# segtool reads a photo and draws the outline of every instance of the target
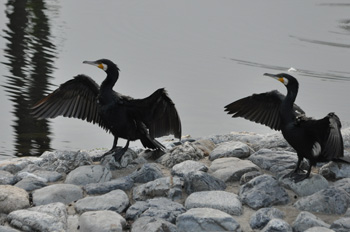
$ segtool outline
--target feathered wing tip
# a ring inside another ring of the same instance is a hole
[[[328,158],[328,160],[344,157],[344,147],[343,140],[341,132],[341,126],[342,126],[339,118],[336,114],[332,113],[330,113],[325,117],[329,122],[328,127],[329,125],[329,130],[324,147],[323,156]]]
[[[149,98],[153,99],[152,100],[152,118],[149,123],[149,128],[151,137],[159,137],[171,134],[173,134],[175,138],[181,139],[182,128],[181,125],[181,121],[175,105],[168,95],[167,91],[163,87],[154,92]]]
[[[85,75],[77,75],[72,79],[60,85],[60,87],[44,98],[37,103],[31,108],[33,116],[40,119],[54,118],[58,116],[78,118],[79,119],[85,120],[88,122],[96,123],[102,128],[106,129],[106,127],[103,123],[98,113],[98,105],[96,99],[99,90],[99,86],[89,77]]]

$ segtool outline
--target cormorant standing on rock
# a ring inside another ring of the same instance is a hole
[[[275,75],[266,73],[265,75],[273,78],[279,81],[285,85],[287,89],[287,95],[285,96],[276,90],[265,93],[258,94],[254,94],[248,97],[243,98],[225,106],[225,110],[234,117],[242,117],[249,120],[266,125],[275,130],[281,130],[283,135],[286,140],[297,152],[298,160],[295,170],[289,174],[296,183],[309,177],[312,167],[318,162],[324,162],[338,159],[344,155],[343,139],[341,133],[341,124],[339,118],[334,113],[330,113],[322,119],[316,120],[305,116],[303,110],[294,104],[298,91],[298,81],[292,76],[288,74],[282,73]],[[306,174],[300,172],[300,164],[304,157],[309,161],[309,167]]]
[[[165,147],[154,138],[172,134],[177,138],[181,139],[181,122],[177,111],[173,102],[168,96],[167,92],[162,88],[157,90],[148,97],[141,99],[134,99],[116,92],[112,89],[119,77],[119,69],[116,64],[107,59],[102,59],[95,61],[85,61],[82,63],[93,65],[105,71],[107,75],[100,87],[96,82],[86,75],[77,75],[72,79],[60,85],[60,87],[33,106],[33,115],[38,118],[54,118],[58,116],[71,117],[78,118],[89,122],[96,123],[101,127],[113,134],[114,140],[112,148],[105,155],[110,154],[114,155],[115,160],[119,161],[128,148],[130,141],[140,140],[144,147],[154,149],[158,149],[164,151]],[[117,147],[118,138],[123,138],[128,140],[124,148]]]

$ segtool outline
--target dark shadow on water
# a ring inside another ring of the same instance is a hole
[[[50,27],[49,20],[46,14],[47,9],[43,0],[9,0],[6,4],[6,15],[8,19],[7,27],[2,34],[4,38],[7,42],[4,50],[5,60],[3,63],[9,71],[9,75],[5,76],[5,81],[2,85],[6,92],[9,100],[12,102],[13,109],[12,111],[14,118],[12,126],[14,131],[14,146],[15,148],[14,155],[19,156],[34,156],[41,155],[43,151],[50,150],[50,128],[47,120],[37,120],[32,117],[30,108],[45,95],[50,86],[51,75],[53,71],[53,64],[55,57],[55,47],[51,40]]]
[[[350,81],[350,73],[344,72],[334,71],[324,72],[320,72],[309,70],[296,68],[294,71],[295,72],[299,75],[303,76],[307,76],[314,77],[326,80],[345,81]],[[233,58],[224,58],[227,59],[237,62],[238,64],[265,69],[269,69],[274,70],[278,72],[288,72],[288,70],[293,67],[279,66],[278,66],[270,64],[266,64],[249,61]]]

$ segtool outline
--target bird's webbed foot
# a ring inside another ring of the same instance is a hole
[[[295,183],[301,182],[302,181],[308,178],[309,174],[308,176],[308,173],[294,173],[291,177],[291,178],[294,182]]]

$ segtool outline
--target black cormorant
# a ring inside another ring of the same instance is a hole
[[[297,152],[298,160],[295,170],[289,175],[297,182],[303,180],[309,177],[312,167],[318,162],[324,162],[334,160],[343,157],[344,151],[343,141],[341,133],[341,124],[339,119],[334,113],[330,113],[322,119],[316,120],[305,116],[304,112],[301,108],[294,104],[298,91],[299,83],[293,76],[283,73],[274,75],[275,74],[263,74],[273,78],[286,85],[287,90],[287,95],[285,96],[276,90],[265,93],[258,94],[254,94],[248,97],[243,98],[225,106],[225,110],[234,117],[242,117],[249,120],[266,125],[275,130],[281,130],[283,135],[286,140]],[[309,167],[306,174],[299,173],[301,161],[305,158],[309,161]]]
[[[93,65],[105,71],[107,75],[100,87],[96,82],[86,75],[78,75],[64,83],[57,89],[33,106],[33,113],[36,118],[54,118],[58,116],[71,117],[78,118],[89,122],[96,123],[114,135],[113,148],[104,155],[113,154],[118,162],[129,146],[129,142],[139,139],[145,148],[158,149],[164,151],[165,147],[154,138],[172,134],[177,138],[181,139],[181,122],[177,111],[174,104],[164,89],[160,88],[148,97],[141,99],[134,99],[116,92],[112,89],[119,77],[119,69],[116,64],[109,60],[105,59],[101,59],[96,61],[85,61],[82,63]],[[128,140],[124,148],[117,147],[118,138],[123,138]]]

